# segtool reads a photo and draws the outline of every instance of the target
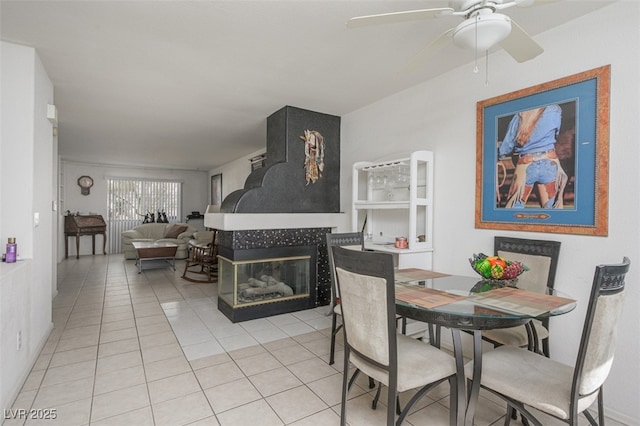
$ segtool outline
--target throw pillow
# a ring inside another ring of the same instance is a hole
[[[182,233],[186,231],[188,227],[183,225],[180,225],[174,224],[169,226],[168,226],[165,232],[164,237],[167,238],[175,239]]]

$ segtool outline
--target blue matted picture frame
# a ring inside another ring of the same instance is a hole
[[[477,106],[476,200],[475,228],[607,236],[608,229],[608,178],[610,65],[591,70],[479,102]]]

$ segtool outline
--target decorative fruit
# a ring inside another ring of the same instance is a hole
[[[504,273],[504,269],[500,264],[496,263],[491,268],[491,278],[497,279],[501,279],[502,278]]]
[[[506,261],[503,259],[497,256],[491,256],[493,257],[488,257],[487,259],[490,263],[493,268],[494,265],[498,265],[502,267],[503,269],[506,265]]]
[[[521,274],[525,270],[523,265],[519,262],[515,261],[511,262],[509,262],[504,269],[503,276],[504,279],[512,279],[516,277]]]
[[[492,267],[489,261],[485,259],[478,261],[475,265],[476,269],[483,277],[488,278],[491,276],[491,269]]]
[[[488,256],[481,253],[479,254],[475,254],[469,260],[473,269],[484,278],[496,280],[512,280],[516,278],[529,268],[522,263],[515,261],[510,261],[498,256]]]

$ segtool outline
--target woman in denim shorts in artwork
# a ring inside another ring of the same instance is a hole
[[[560,130],[562,113],[561,108],[556,104],[543,107],[522,111],[514,115],[510,122],[505,136],[498,149],[498,159],[514,154],[517,158],[513,179],[509,192],[506,208],[524,208],[529,197],[535,186],[541,208],[563,208],[563,193],[567,180],[567,176],[561,166],[555,150],[556,138]]]

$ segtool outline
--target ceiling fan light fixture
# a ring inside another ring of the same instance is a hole
[[[453,41],[456,46],[466,49],[484,51],[489,49],[503,40],[511,33],[511,21],[509,17],[503,14],[497,13],[490,14],[479,14],[478,16],[467,19],[458,25],[455,29],[453,35]]]

